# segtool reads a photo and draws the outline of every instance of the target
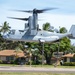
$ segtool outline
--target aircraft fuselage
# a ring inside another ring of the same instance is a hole
[[[18,31],[10,32],[2,37],[5,39],[10,40],[23,41],[32,42],[33,41],[38,42],[40,40],[38,39],[45,40],[45,42],[52,42],[60,39],[66,36],[70,35],[70,33],[60,34],[61,33],[56,33],[45,31],[41,30],[43,31],[38,31],[36,35],[31,35],[26,31]]]

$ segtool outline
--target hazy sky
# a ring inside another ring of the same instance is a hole
[[[43,26],[41,25],[47,22],[48,22],[53,26],[56,28],[59,28],[59,26],[62,27],[66,27],[68,31],[70,29],[71,25],[75,24],[75,0],[0,0],[0,24],[1,26],[3,22],[6,21],[7,21],[12,28],[13,29],[24,29],[24,23],[25,23],[24,21],[9,19],[6,17],[22,17],[24,18],[30,16],[28,15],[33,15],[31,14],[30,14],[22,12],[8,11],[13,9],[22,10],[29,10],[29,9],[31,10],[35,8],[39,9],[48,8],[46,7],[51,8],[49,7],[59,8],[54,10],[48,11],[45,13],[39,15],[39,19],[41,19],[41,21],[39,21],[40,28]]]

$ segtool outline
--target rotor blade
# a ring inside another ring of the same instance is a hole
[[[34,11],[31,10],[27,10],[29,11],[23,10],[10,10],[13,11],[23,12],[32,13]]]
[[[35,8],[36,9],[30,10],[26,11],[28,10],[10,10],[13,11],[24,12],[30,13],[34,12],[34,10],[38,13],[42,13],[46,11],[51,10],[58,9],[56,8],[47,8],[39,10]]]
[[[29,19],[27,18],[17,18],[13,17],[9,17],[7,18],[15,19],[27,21]]]
[[[57,9],[58,8],[45,8],[47,9],[37,10],[37,13],[42,13],[46,11]]]

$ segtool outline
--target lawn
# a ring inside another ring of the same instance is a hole
[[[40,65],[31,65],[32,68],[33,67],[37,67],[35,68],[40,67],[49,68],[53,68],[55,66],[51,65],[42,65],[44,66]],[[16,66],[14,67],[18,66],[21,66],[21,65],[9,64],[0,64],[0,66]],[[75,66],[57,66],[57,68],[75,68]],[[22,65],[22,66],[29,67],[30,67],[30,65]]]
[[[14,72],[10,73],[12,72],[9,73],[5,72],[7,73],[0,72],[0,75],[75,75],[75,74],[73,74],[61,73],[57,74],[59,73],[53,74],[55,73],[45,73],[47,72],[43,73],[42,72],[38,73],[37,72],[35,73],[30,73],[32,72],[27,73],[29,72],[23,73],[12,73]]]

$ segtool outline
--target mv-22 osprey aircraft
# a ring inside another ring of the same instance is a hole
[[[30,16],[27,18],[18,18],[10,17],[8,18],[22,20],[27,21],[29,22],[25,24],[25,29],[24,30],[20,30],[16,31],[17,30],[11,30],[5,35],[2,37],[8,40],[24,41],[29,42],[33,42],[31,41],[35,42],[39,42],[39,40],[44,40],[46,42],[53,42],[58,40],[66,36],[70,36],[70,38],[75,38],[75,25],[72,25],[70,31],[67,33],[62,34],[60,33],[55,33],[47,31],[41,30],[39,30],[38,21],[38,14],[42,13],[46,11],[55,9],[57,8],[46,8],[48,9],[43,9],[41,10],[35,9],[27,11],[21,10],[17,10],[15,11],[25,12],[32,13],[32,16]]]

